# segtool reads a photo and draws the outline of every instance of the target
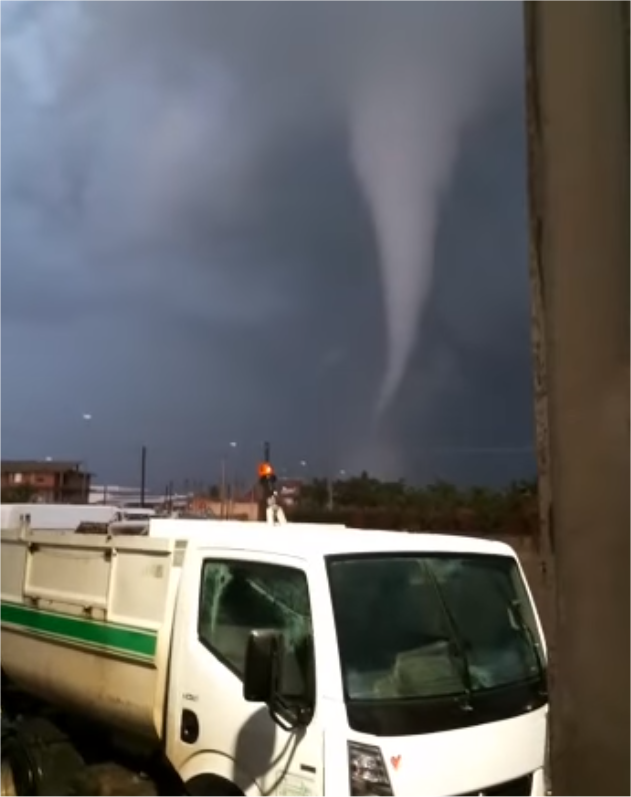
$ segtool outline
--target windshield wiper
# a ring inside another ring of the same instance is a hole
[[[448,649],[452,658],[458,662],[461,678],[463,685],[465,702],[461,705],[464,711],[473,711],[471,699],[473,687],[468,658],[463,640],[452,612],[445,598],[439,583],[429,564],[426,560],[423,564],[447,619],[451,634],[451,638],[448,642]]]
[[[541,693],[547,695],[546,673],[546,669],[543,662],[543,656],[541,646],[532,629],[525,619],[521,602],[519,599],[515,598],[509,604],[512,610],[518,626],[522,633],[533,650],[538,676],[541,683]]]

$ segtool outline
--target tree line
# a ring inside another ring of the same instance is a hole
[[[287,512],[295,521],[318,522],[340,522],[357,527],[438,531],[442,530],[466,533],[496,534],[511,536],[536,535],[538,527],[537,485],[535,481],[518,481],[500,489],[476,486],[462,487],[442,481],[422,486],[411,485],[404,481],[382,481],[363,473],[357,477],[334,481],[316,479],[302,486],[298,504]]]
[[[340,523],[360,528],[442,531],[501,536],[536,536],[538,528],[537,485],[535,481],[518,481],[499,489],[477,486],[463,488],[443,480],[421,486],[412,485],[403,480],[393,481],[381,481],[364,472],[360,476],[334,480],[316,478],[301,485],[298,499],[295,505],[285,507],[289,520],[307,522]],[[33,498],[33,490],[28,484],[2,488],[2,503],[29,503]],[[219,487],[209,487],[208,495],[219,498]]]
[[[25,484],[2,487],[1,494],[2,503],[29,503],[34,499],[36,492],[32,486]]]

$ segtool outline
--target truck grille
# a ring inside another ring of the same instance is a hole
[[[532,794],[532,775],[530,774],[516,779],[464,794],[457,797],[473,797],[482,795],[490,797],[511,797],[514,795],[524,796]]]

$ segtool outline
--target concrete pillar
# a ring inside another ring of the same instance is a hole
[[[558,795],[630,794],[629,689],[629,554],[629,54],[628,2],[526,2],[533,340],[542,519],[541,554],[547,573],[551,599],[546,611],[552,644],[552,791]]]

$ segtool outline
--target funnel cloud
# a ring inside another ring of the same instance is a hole
[[[104,474],[120,469],[140,440],[162,452],[161,477],[184,468],[208,474],[229,439],[254,449],[267,436],[281,441],[287,463],[312,460],[317,471],[356,467],[412,474],[421,466],[409,447],[413,427],[422,449],[436,433],[453,445],[452,421],[435,422],[446,395],[464,395],[462,359],[527,364],[527,301],[524,264],[523,228],[517,236],[497,232],[492,215],[506,212],[505,195],[523,190],[521,123],[521,17],[517,3],[68,3],[52,2],[2,5],[3,171],[3,318],[6,403],[2,431],[13,448],[24,445],[91,459]],[[529,436],[528,395],[512,404],[514,425],[496,445]],[[502,277],[498,265],[485,289],[474,286],[492,250],[505,242]],[[460,176],[468,168],[476,192],[452,219]],[[500,225],[511,232],[524,224],[522,196]],[[52,382],[45,411],[38,405],[33,388],[45,372]],[[485,307],[475,318],[453,298],[459,290]],[[512,329],[514,348],[498,354],[498,324]],[[39,341],[54,335],[59,356],[42,362]],[[38,416],[39,444],[24,422],[24,406]],[[89,430],[69,403],[79,390],[77,405],[91,409]],[[445,303],[441,279],[452,268],[451,298]],[[16,355],[18,340],[31,366]],[[490,144],[494,130],[508,139]],[[484,327],[471,334],[462,324]],[[460,434],[475,439],[475,427]]]
[[[402,51],[392,48],[387,59],[368,65],[363,83],[351,94],[349,108],[351,155],[371,211],[379,249],[388,342],[386,368],[378,399],[379,412],[387,407],[404,377],[431,284],[437,228],[444,195],[448,187],[464,131],[505,86],[497,77],[507,74],[500,69],[506,61],[508,41],[512,39],[510,23],[511,9],[500,9],[506,16],[504,29],[496,9],[479,5],[470,20],[472,8],[445,4],[433,10],[433,21],[421,31],[420,41],[410,40]],[[463,41],[460,25],[468,29]]]

